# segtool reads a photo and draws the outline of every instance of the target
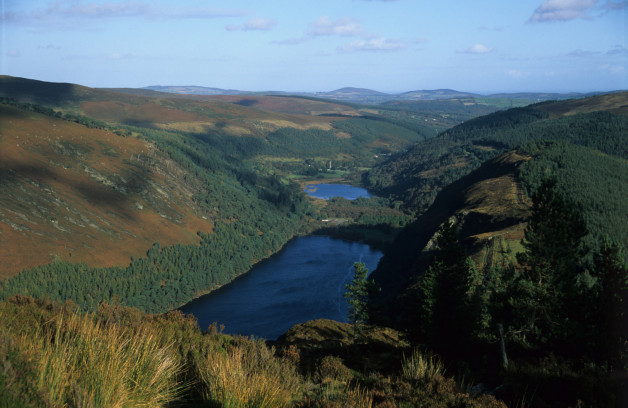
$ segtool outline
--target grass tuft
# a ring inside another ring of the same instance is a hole
[[[298,395],[302,382],[294,366],[276,358],[273,350],[268,348],[261,342],[254,342],[233,346],[225,351],[218,351],[208,355],[203,365],[199,367],[200,378],[206,389],[205,399],[219,403],[226,408],[241,408],[246,407],[266,408],[284,407],[289,405],[295,395]]]
[[[442,378],[445,373],[444,365],[435,355],[425,355],[418,350],[416,348],[408,359],[404,357],[402,364],[402,376],[405,380],[412,381],[430,382]]]
[[[21,335],[14,337],[18,348],[26,355],[30,356],[37,373],[33,388],[51,406],[121,407],[132,406],[162,406],[176,399],[183,390],[177,379],[181,368],[169,347],[160,346],[157,335],[147,329],[129,333],[118,326],[104,327],[90,315],[73,314],[68,316],[61,314],[35,328],[32,335]]]

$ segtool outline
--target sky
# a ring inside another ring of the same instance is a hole
[[[501,92],[583,92],[628,89],[628,0],[233,0],[229,1],[197,0],[0,0],[0,74],[56,82],[70,82],[92,87],[142,87],[154,85],[192,85],[253,91],[323,92],[345,87],[358,87],[393,93],[417,90],[446,88],[486,94]]]

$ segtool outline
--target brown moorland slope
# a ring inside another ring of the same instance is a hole
[[[335,115],[358,116],[362,114],[361,110],[345,105],[338,103],[301,97],[282,96],[270,95],[250,95],[244,96],[222,95],[200,97],[203,99],[227,102],[243,106],[251,107],[269,112],[314,116],[319,115]]]
[[[126,265],[131,256],[142,256],[156,240],[164,244],[198,242],[197,231],[211,232],[212,225],[195,205],[191,198],[196,189],[193,181],[183,180],[184,171],[150,143],[134,138],[125,138],[108,131],[88,128],[78,124],[0,104],[0,279],[13,275],[24,269],[59,259],[88,263],[93,266]]]
[[[21,102],[35,103],[50,106],[57,110],[83,115],[110,123],[144,126],[189,132],[203,132],[219,129],[226,134],[259,136],[282,127],[331,129],[331,120],[343,120],[337,117],[319,116],[325,114],[339,114],[349,116],[360,116],[359,111],[340,104],[294,97],[262,96],[209,97],[205,96],[169,94],[165,93],[118,89],[96,89],[68,83],[52,83],[8,76],[0,76],[0,97],[13,98]]]
[[[615,114],[628,114],[628,92],[616,92],[618,93],[606,94],[586,98],[563,100],[565,101],[556,101],[540,104],[534,107],[536,109],[548,112],[553,117],[557,117],[601,111],[606,111]]]

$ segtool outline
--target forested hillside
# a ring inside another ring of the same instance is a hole
[[[589,233],[582,239],[592,251],[598,250],[606,237],[628,248],[627,228],[628,210],[624,198],[628,192],[627,161],[628,116],[622,110],[628,94],[624,93],[579,100],[548,103],[496,113],[468,121],[443,133],[437,137],[417,144],[407,152],[372,170],[367,176],[368,181],[379,183],[381,190],[403,199],[405,204],[422,216],[402,231],[374,274],[384,288],[382,297],[392,296],[420,279],[430,261],[434,237],[440,225],[450,218],[458,222],[460,237],[479,268],[487,270],[505,257],[494,255],[510,248],[510,261],[521,248],[519,244],[528,215],[529,199],[544,180],[550,177],[557,180],[556,188],[572,200],[582,215]],[[484,161],[508,149],[514,149],[514,153]],[[502,202],[490,195],[502,196]],[[406,313],[401,306],[398,315]]]
[[[367,178],[395,196],[404,198],[421,216],[401,231],[372,276],[383,290],[371,301],[374,320],[407,331],[413,340],[426,346],[463,371],[469,369],[499,383],[500,392],[517,394],[531,406],[613,405],[625,382],[610,379],[610,372],[625,373],[628,362],[626,304],[628,297],[628,269],[626,261],[628,206],[624,203],[628,192],[628,164],[626,147],[628,124],[624,96],[544,104],[502,112],[469,121],[417,146],[369,173]],[[535,393],[523,396],[529,386]]]
[[[628,118],[626,104],[628,92],[585,99],[579,102],[551,102],[500,112],[470,120],[442,133],[436,137],[417,144],[407,152],[376,167],[365,176],[365,184],[378,193],[393,196],[405,202],[411,210],[421,213],[431,204],[440,189],[481,165],[486,160],[497,156],[505,151],[535,140],[557,141],[562,140],[575,144],[591,147],[605,153],[627,158]]]

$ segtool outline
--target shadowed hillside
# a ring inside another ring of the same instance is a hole
[[[134,138],[126,138],[104,130],[90,129],[78,124],[5,105],[0,105],[0,167],[2,190],[0,197],[0,257],[3,261],[0,276],[7,277],[27,268],[61,259],[103,266],[126,265],[131,257],[143,255],[152,245],[156,237],[164,244],[200,242],[196,231],[211,232],[212,226],[190,196],[198,189],[198,181],[185,177],[185,171],[151,143]]]

